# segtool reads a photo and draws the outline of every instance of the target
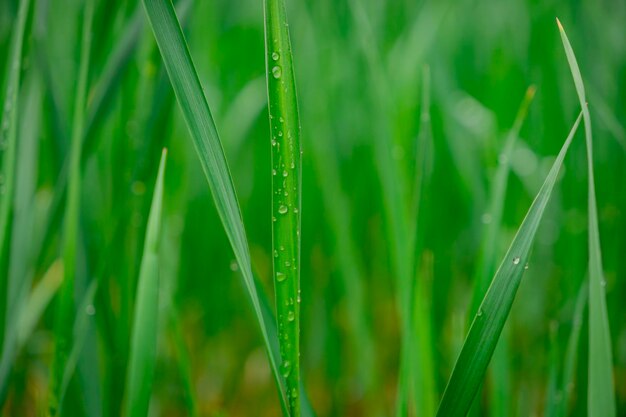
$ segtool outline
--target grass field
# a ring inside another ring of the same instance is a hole
[[[0,407],[1,416],[143,417],[150,416],[374,416],[423,417],[478,416],[614,417],[626,415],[626,275],[626,89],[626,2],[550,1],[202,0],[5,0],[0,2]]]

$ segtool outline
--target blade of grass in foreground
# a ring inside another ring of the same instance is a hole
[[[55,330],[56,340],[55,351],[51,371],[51,380],[49,388],[48,413],[52,417],[59,413],[63,396],[63,386],[62,381],[72,342],[72,325],[75,311],[74,286],[76,270],[80,212],[81,170],[80,162],[88,77],[92,20],[94,8],[93,0],[86,0],[84,8],[84,19],[81,44],[81,51],[75,102],[70,157],[69,181],[65,214],[63,256],[64,278],[56,304]]]
[[[156,360],[156,351],[158,327],[159,283],[159,249],[164,175],[167,153],[165,148],[162,153],[147,226],[136,297],[134,317],[126,386],[125,405],[125,416],[132,417],[144,417],[148,415],[150,395]]]
[[[527,263],[533,240],[548,202],[567,151],[581,119],[579,115],[541,188],[522,223],[494,277],[490,286],[475,316],[448,383],[437,413],[437,417],[465,416],[483,380],[487,366],[492,356],[509,313]]]
[[[24,33],[30,2],[30,0],[21,0],[17,18],[12,36],[10,55],[7,59],[7,77],[4,102],[0,128],[0,149],[3,149],[1,156],[2,164],[2,170],[0,174],[0,301],[0,343],[4,343],[4,335],[6,308],[11,303],[7,300],[8,248],[10,241],[11,219],[15,189],[15,176],[17,153],[18,92],[20,87],[22,52]]]
[[[581,74],[572,48],[565,32],[561,24],[557,18],[559,30],[582,110],[585,128],[588,169],[588,228],[589,264],[589,335],[588,415],[592,417],[611,417],[616,415],[616,404],[612,368],[612,357],[610,333],[605,296],[605,281],[603,273],[594,180],[592,134],[590,115],[588,108]]]
[[[264,0],[266,69],[272,157],[272,214],[274,283],[281,358],[281,371],[286,380],[287,396],[291,417],[300,416],[300,366],[299,362],[300,292],[300,234],[301,212],[301,161],[300,128],[292,54],[284,0]]]
[[[268,354],[269,361],[277,385],[283,413],[289,415],[285,383],[274,356],[271,352],[272,346],[254,282],[248,245],[243,223],[232,180],[216,127],[178,20],[170,0],[143,0],[144,6],[152,28],[174,91],[200,160],[201,165],[210,187],[217,210],[242,273],[249,297],[254,309]]]

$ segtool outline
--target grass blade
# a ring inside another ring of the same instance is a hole
[[[499,160],[499,164],[495,174],[491,190],[491,200],[489,206],[489,219],[481,243],[481,253],[476,274],[472,301],[468,317],[473,317],[483,299],[495,270],[497,259],[497,239],[500,231],[508,180],[510,169],[510,162],[515,144],[517,140],[522,124],[526,117],[529,106],[535,94],[535,86],[530,86],[527,90],[518,112],[512,128],[507,135]]]
[[[210,187],[217,210],[240,268],[262,335],[267,351],[272,371],[277,384],[283,412],[288,413],[285,384],[276,361],[271,353],[271,343],[261,308],[252,272],[249,250],[242,218],[230,173],[216,127],[173,6],[169,0],[144,0],[143,3],[174,91],[200,160],[201,165]]]
[[[422,213],[426,210],[425,203],[430,200],[430,195],[432,191],[432,175],[434,159],[434,145],[430,109],[431,105],[430,68],[426,66],[423,71],[422,91],[420,117],[420,128],[417,139],[417,145],[415,175],[411,209],[410,263],[414,265],[415,281],[413,290],[412,309],[413,342],[414,358],[410,384],[412,385],[415,410],[416,415],[431,416],[435,414],[437,405],[436,399],[438,396],[436,383],[432,328],[432,305],[431,301],[433,272],[433,252],[424,252],[424,244],[426,225],[428,221]]]
[[[488,364],[492,356],[509,313],[527,263],[532,243],[551,194],[565,156],[581,119],[579,115],[551,169],[520,227],[495,275],[489,288],[475,316],[448,383],[437,413],[437,417],[456,416],[465,416],[481,384]]]
[[[290,40],[284,0],[264,0],[266,66],[272,157],[272,213],[274,283],[279,334],[282,373],[286,380],[287,396],[291,416],[300,416],[300,347],[299,343],[300,321],[300,235],[301,213],[301,159],[300,126]]]
[[[7,299],[7,284],[9,251],[11,223],[15,190],[15,177],[17,154],[18,95],[20,89],[21,65],[24,34],[30,4],[30,0],[21,0],[17,20],[13,31],[10,51],[10,55],[7,59],[7,77],[0,129],[0,143],[2,167],[0,174],[0,225],[0,302],[4,303],[0,309],[0,342],[4,342],[6,308],[10,304]]]
[[[596,201],[593,162],[592,127],[581,74],[573,50],[561,23],[557,18],[559,30],[582,110],[583,114],[587,152],[588,172],[588,207],[589,283],[589,340],[588,415],[592,417],[598,416],[611,417],[616,415],[616,408],[610,332],[605,297],[605,282],[603,273]]]
[[[51,417],[58,414],[62,405],[63,391],[62,381],[72,342],[72,327],[67,324],[74,322],[75,304],[74,296],[79,228],[81,189],[81,168],[82,136],[84,124],[91,38],[91,32],[94,8],[93,0],[86,0],[84,7],[84,17],[81,42],[80,62],[76,92],[70,154],[70,164],[65,215],[63,256],[64,278],[56,304],[55,330],[57,338],[51,372],[51,380],[49,388],[48,412]]]
[[[144,417],[148,415],[149,403],[152,383],[156,361],[156,352],[158,328],[159,282],[159,249],[164,176],[167,152],[164,148],[162,154],[153,196],[148,222],[136,296],[134,319],[126,385],[125,410],[124,416],[133,417]]]

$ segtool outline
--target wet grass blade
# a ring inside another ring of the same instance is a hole
[[[437,417],[465,416],[468,411],[477,392],[482,383],[488,364],[492,356],[509,313],[524,272],[535,235],[551,194],[564,159],[581,119],[579,115],[551,169],[520,227],[499,267],[475,316],[448,383],[437,413]]]
[[[274,283],[281,358],[281,371],[286,380],[287,396],[291,417],[300,416],[300,345],[299,341],[300,325],[300,235],[301,213],[301,159],[300,126],[290,40],[284,0],[264,0],[266,69],[270,125],[272,165],[272,218]]]
[[[5,88],[4,101],[0,123],[0,149],[4,149],[0,155],[2,166],[0,174],[1,181],[0,186],[0,304],[0,343],[4,343],[6,309],[8,305],[7,294],[8,265],[11,223],[15,190],[15,177],[17,154],[18,99],[20,86],[22,53],[25,27],[31,0],[21,0],[17,18],[13,31],[9,57],[7,59],[7,77]]]
[[[557,19],[559,30],[582,110],[583,114],[587,152],[588,172],[588,223],[589,267],[589,351],[588,364],[589,368],[588,383],[588,415],[592,417],[611,417],[616,415],[616,406],[613,373],[611,342],[605,295],[605,281],[603,272],[594,179],[592,132],[591,121],[581,74],[572,48],[562,25]]]
[[[91,32],[94,8],[93,0],[86,0],[84,7],[84,16],[81,43],[80,61],[74,108],[74,115],[73,120],[67,197],[65,215],[63,253],[64,279],[56,303],[55,329],[56,339],[55,351],[51,371],[51,380],[49,388],[48,413],[51,417],[58,414],[62,405],[61,400],[63,396],[62,381],[72,343],[72,325],[75,313],[74,287],[77,263],[77,251],[79,234],[81,188],[81,168],[82,136],[84,125],[91,40]]]
[[[274,357],[271,353],[271,342],[254,282],[247,239],[232,179],[216,127],[178,20],[170,0],[144,0],[143,3],[174,91],[200,160],[201,165],[210,187],[217,210],[241,270],[249,297],[254,309],[268,354],[271,368],[277,385],[282,408],[284,413],[288,414],[287,398],[284,380]]]
[[[154,371],[156,365],[159,299],[159,250],[164,176],[167,154],[165,148],[162,153],[147,226],[143,254],[137,287],[131,344],[126,385],[125,408],[125,415],[129,417],[147,417]]]

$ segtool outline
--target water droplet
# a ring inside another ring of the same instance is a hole
[[[492,218],[491,214],[487,213],[484,213],[481,217],[481,222],[484,224],[490,224],[492,220]]]
[[[298,394],[298,392],[296,388],[294,387],[291,392],[292,399],[293,398],[297,398]]]
[[[282,214],[286,214],[288,211],[288,207],[284,205],[281,205],[278,210],[279,213]]]
[[[291,266],[291,262],[287,261],[285,261],[285,267],[289,267]]]
[[[293,311],[289,311],[287,316],[288,320],[289,321],[291,322],[295,320],[295,313]]]
[[[282,70],[280,66],[274,66],[272,69],[272,74],[275,79],[279,79],[280,78],[282,74]]]
[[[279,137],[282,137],[283,136],[283,132],[281,131],[279,131],[278,134]]]
[[[95,305],[90,304],[85,307],[85,313],[90,316],[92,316],[95,314],[96,310],[94,306]]]
[[[527,262],[524,267],[525,270],[528,270],[529,268],[529,266]]]
[[[520,262],[520,257],[514,257],[513,259],[513,263],[514,265],[518,265]]]
[[[295,169],[295,163],[292,161],[290,165],[290,167],[291,169]]]
[[[282,177],[287,177],[288,176],[288,172],[285,170],[284,170],[282,175],[284,176]]]
[[[230,264],[230,270],[234,272],[238,270],[238,265],[236,260],[232,260]]]
[[[272,146],[276,146],[277,142],[275,139],[271,139],[273,140],[271,142]]]
[[[277,52],[273,52],[271,56],[274,61],[277,61],[280,57],[279,53]]]
[[[477,316],[480,317],[484,314],[483,313],[482,309],[479,309],[477,313]]]
[[[291,371],[291,365],[290,361],[286,360],[281,365],[281,373],[284,378],[287,378],[289,375]]]
[[[274,257],[276,257],[277,259],[278,255],[278,251],[276,250],[274,250]]]
[[[284,123],[284,121],[285,121],[283,117],[279,117],[279,121],[280,123]]]
[[[280,272],[277,272],[276,274],[276,278],[278,282],[284,282],[287,277],[284,273]]]

